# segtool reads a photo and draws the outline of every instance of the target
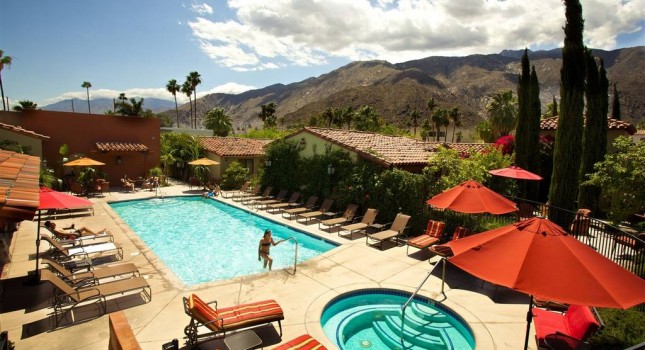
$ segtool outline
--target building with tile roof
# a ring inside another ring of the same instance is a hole
[[[231,137],[199,137],[200,142],[207,152],[207,158],[220,163],[209,167],[211,176],[218,182],[226,169],[232,162],[236,161],[240,163],[249,170],[250,174],[256,174],[265,157],[264,147],[273,140],[266,139],[258,139]]]
[[[428,163],[429,158],[441,147],[453,148],[465,153],[478,152],[491,145],[489,144],[469,144],[428,142],[401,136],[389,136],[376,133],[351,130],[306,127],[284,138],[296,142],[302,146],[301,156],[310,157],[316,154],[323,154],[327,148],[344,150],[349,152],[350,156],[354,161],[363,160],[378,164],[387,168],[397,168],[413,172],[420,172]]]
[[[632,135],[634,143],[635,142],[645,141],[645,129],[639,129]]]
[[[629,137],[637,132],[637,128],[628,122],[611,118],[607,118],[608,126],[607,144],[610,149],[615,138],[619,136],[625,136]],[[558,124],[558,116],[556,116],[540,120],[540,136],[545,136],[549,135],[555,137]]]
[[[39,205],[39,188],[40,158],[36,156],[32,156],[4,150],[0,150],[0,224],[4,224],[8,222],[14,222],[33,219],[35,213]]]
[[[11,141],[23,146],[28,147],[30,154],[35,156],[42,157],[43,153],[43,141],[48,141],[50,137],[24,128],[20,126],[0,122],[0,140]]]

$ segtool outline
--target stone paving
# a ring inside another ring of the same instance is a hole
[[[194,292],[205,300],[217,300],[220,307],[272,298],[284,308],[283,337],[279,338],[277,324],[262,326],[255,331],[263,341],[262,347],[269,349],[303,333],[309,333],[331,349],[335,348],[325,336],[319,321],[324,306],[334,297],[345,292],[363,288],[390,288],[413,292],[426,276],[433,265],[439,259],[424,251],[416,251],[407,256],[404,246],[389,245],[382,251],[366,245],[363,237],[351,240],[318,230],[318,224],[304,225],[261,211],[256,213],[340,243],[339,247],[299,265],[295,275],[289,270],[276,270],[260,274],[186,287],[175,277],[107,204],[112,201],[168,196],[202,194],[179,183],[156,191],[118,192],[117,187],[104,197],[90,198],[95,204],[95,215],[58,219],[59,224],[73,223],[94,228],[107,228],[124,248],[124,262],[133,262],[152,287],[152,300],[146,303],[141,296],[134,294],[108,299],[108,312],[123,310],[142,348],[158,350],[165,343],[177,338],[181,347],[186,348],[183,330],[190,320],[183,312],[182,297]],[[49,299],[52,289],[48,282],[33,286],[28,284],[28,274],[35,269],[35,242],[37,222],[22,222],[9,247],[13,261],[5,265],[1,280],[0,329],[9,331],[9,339],[15,342],[17,349],[106,349],[108,344],[108,316],[99,314],[95,307],[82,308],[74,315],[82,320],[54,329]],[[527,296],[502,287],[495,287],[448,265],[445,294],[441,294],[441,269],[437,268],[423,286],[419,294],[438,300],[461,315],[475,332],[477,349],[522,349],[526,328]],[[227,349],[219,339],[201,344],[200,349]],[[535,349],[534,335],[532,331],[528,348]],[[249,209],[233,201],[220,197],[216,199]],[[48,249],[48,243],[42,242],[41,249]]]

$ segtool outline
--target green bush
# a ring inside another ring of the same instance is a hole
[[[633,346],[645,342],[645,313],[634,309],[627,310],[609,309],[598,309],[605,326],[603,330],[589,339],[589,343],[593,349],[613,350],[614,349],[618,350]]]
[[[230,163],[222,176],[221,189],[224,190],[231,190],[240,188],[249,178],[249,170],[238,162],[234,161],[235,162]]]

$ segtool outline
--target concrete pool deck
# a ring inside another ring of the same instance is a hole
[[[277,323],[260,327],[255,331],[263,341],[263,347],[269,349],[300,334],[309,333],[330,349],[335,348],[323,333],[319,320],[324,306],[333,298],[345,292],[363,288],[389,288],[413,292],[433,267],[428,262],[440,261],[426,252],[413,249],[408,257],[405,246],[388,245],[383,251],[365,245],[365,237],[356,234],[353,239],[339,238],[337,234],[320,231],[317,224],[304,225],[260,210],[258,214],[339,243],[341,246],[299,265],[294,275],[291,269],[274,271],[189,287],[182,284],[115,213],[107,203],[113,201],[149,198],[155,197],[155,192],[139,191],[135,193],[112,192],[104,197],[91,199],[95,204],[95,215],[59,219],[62,224],[75,223],[77,227],[85,225],[94,228],[107,228],[124,248],[123,261],[111,263],[133,262],[152,287],[152,300],[146,303],[137,293],[108,299],[108,312],[123,310],[142,348],[158,350],[165,343],[177,337],[181,348],[186,348],[183,330],[190,319],[183,312],[182,297],[196,292],[203,300],[217,300],[220,307],[273,298],[283,307],[285,318],[282,322],[283,336],[279,339]],[[37,223],[24,221],[14,235],[10,246],[11,260],[3,269],[0,291],[0,329],[9,331],[9,339],[15,342],[16,349],[37,349],[45,346],[50,349],[106,349],[108,345],[108,314],[97,317],[98,312],[95,307],[80,308],[76,316],[91,319],[54,329],[49,302],[52,288],[47,281],[36,286],[25,285],[28,273],[35,269],[35,242]],[[421,289],[420,294],[438,300],[462,316],[475,333],[477,349],[517,349],[523,347],[529,296],[504,288],[491,285],[448,265],[444,297],[441,293],[441,265],[436,269]],[[194,195],[202,192],[189,190],[187,185],[179,184],[160,189],[164,196]],[[200,349],[227,349],[220,339],[202,344]],[[536,349],[533,330],[528,348]],[[249,208],[227,199],[220,199],[232,205]],[[41,251],[48,248],[47,242],[41,242]]]

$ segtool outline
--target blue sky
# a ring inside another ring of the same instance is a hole
[[[197,95],[215,92],[237,93],[278,83],[286,84],[321,75],[356,60],[382,59],[394,63],[431,56],[461,56],[476,53],[496,53],[504,49],[547,49],[561,46],[563,41],[564,9],[561,0],[526,1],[522,0],[399,0],[240,0],[218,1],[122,0],[1,0],[0,5],[0,50],[14,59],[12,65],[1,70],[5,93],[13,103],[22,99],[32,100],[41,106],[71,97],[85,98],[82,81],[91,81],[90,98],[115,97],[122,91],[129,96],[172,98],[165,90],[166,81],[175,78],[181,85],[189,71],[198,71],[203,79]],[[582,0],[585,23],[585,45],[608,50],[645,44],[645,0]],[[188,99],[180,96],[180,103]]]

